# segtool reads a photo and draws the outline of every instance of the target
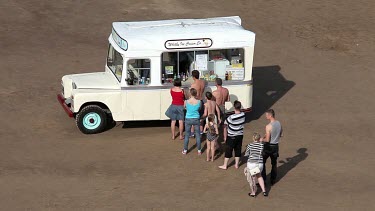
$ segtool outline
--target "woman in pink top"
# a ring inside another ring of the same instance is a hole
[[[165,115],[169,117],[171,120],[171,125],[172,139],[174,140],[176,136],[175,133],[175,128],[177,119],[179,122],[179,136],[180,140],[183,140],[183,135],[184,115],[184,105],[185,95],[183,90],[181,87],[181,80],[179,79],[175,79],[174,82],[174,87],[170,89],[170,91],[172,98],[172,103],[168,109],[165,113]]]

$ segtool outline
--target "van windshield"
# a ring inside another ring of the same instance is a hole
[[[108,55],[107,60],[107,65],[111,70],[118,80],[119,82],[121,81],[123,66],[123,58],[120,53],[115,50],[112,45],[109,45]]]

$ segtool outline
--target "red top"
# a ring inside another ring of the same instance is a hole
[[[172,98],[172,105],[184,105],[184,102],[185,96],[183,91],[179,92],[175,92],[171,90],[170,91]]]

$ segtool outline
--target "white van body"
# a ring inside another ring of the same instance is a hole
[[[220,52],[220,49],[241,49],[243,59],[241,80],[223,80],[223,86],[229,90],[231,101],[225,104],[226,112],[233,112],[233,100],[240,100],[245,111],[250,111],[252,106],[252,95],[253,91],[252,80],[252,68],[255,38],[255,33],[244,29],[241,25],[241,20],[238,16],[202,19],[185,19],[154,21],[128,22],[114,22],[112,32],[109,38],[110,51],[121,55],[123,64],[109,67],[113,60],[107,59],[104,72],[66,75],[62,77],[62,93],[57,96],[65,111],[72,117],[77,117],[84,107],[91,105],[95,105],[101,108],[116,121],[151,120],[168,120],[165,112],[170,105],[172,100],[170,93],[171,84],[162,83],[163,59],[163,53],[174,52],[190,52],[194,52],[194,65],[196,65],[196,52]],[[135,61],[140,60],[148,62],[148,84],[129,85],[128,81],[129,77],[128,66],[129,61]],[[100,131],[88,126],[94,121],[90,118],[90,114],[96,116],[89,111],[81,121],[87,121],[86,126],[95,130],[80,131],[87,133],[95,133]],[[216,90],[215,82],[208,82],[205,91],[212,91]],[[185,82],[182,87],[190,87],[189,83]],[[104,117],[97,115],[95,121]],[[102,118],[100,124],[107,123]]]

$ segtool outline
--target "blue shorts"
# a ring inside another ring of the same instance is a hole
[[[184,120],[184,106],[174,105],[172,103],[172,106],[171,104],[165,113],[166,116],[168,117],[172,120]]]

